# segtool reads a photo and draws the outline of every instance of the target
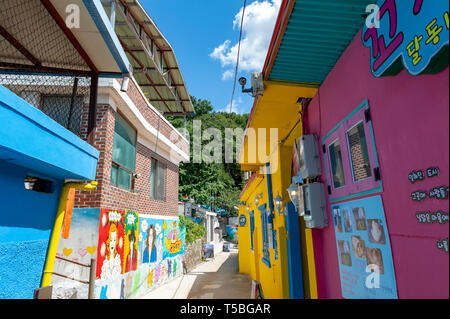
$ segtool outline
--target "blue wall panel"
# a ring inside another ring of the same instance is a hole
[[[290,299],[304,299],[304,292],[303,281],[301,247],[299,217],[297,211],[292,203],[286,203],[286,229],[288,234],[287,239],[288,261],[289,281],[290,295]]]
[[[0,200],[1,204],[0,223],[0,298],[33,298],[34,289],[39,288],[46,256],[49,239],[54,222],[61,190],[62,182],[41,175],[22,167],[0,160]],[[48,179],[54,182],[53,194],[41,193],[25,189],[24,180],[28,174]]]

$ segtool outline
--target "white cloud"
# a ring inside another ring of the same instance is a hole
[[[232,78],[234,75],[234,71],[232,70],[227,70],[223,72],[222,76],[222,80],[226,80]]]
[[[243,110],[241,110],[240,106],[242,105],[243,101],[241,97],[237,97],[236,99],[233,99],[233,103],[231,107],[231,112],[233,112],[237,114],[243,114]],[[230,103],[228,103],[223,109],[219,110],[219,112],[223,112],[230,113]]]
[[[240,70],[249,72],[262,71],[263,66],[266,56],[281,3],[281,0],[265,0],[261,1],[255,1],[246,7],[244,19],[243,32],[241,43],[239,66]],[[222,76],[223,80],[231,78],[234,74],[234,70],[229,69],[235,67],[237,58],[238,46],[237,40],[233,46],[231,40],[226,40],[214,49],[210,56],[212,58],[220,61],[222,67],[227,69]],[[238,12],[233,22],[233,29],[239,32],[243,8]]]

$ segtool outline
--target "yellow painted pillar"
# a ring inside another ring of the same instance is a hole
[[[51,278],[53,271],[55,259],[62,227],[65,214],[66,210],[66,204],[69,198],[70,189],[78,189],[88,191],[95,189],[97,185],[97,181],[92,181],[89,183],[78,183],[70,182],[63,185],[58,208],[56,215],[55,221],[50,240],[47,255],[44,271],[42,279],[41,287],[45,287],[49,286],[51,282]]]

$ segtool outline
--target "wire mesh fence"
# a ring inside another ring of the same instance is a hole
[[[60,124],[78,136],[81,136],[82,118],[83,111],[87,109],[89,104],[89,97],[91,81],[90,77],[68,76],[38,75],[20,74],[0,74],[0,84],[7,88]]]
[[[91,85],[98,85],[92,79],[94,72],[80,52],[80,48],[69,38],[69,32],[65,28],[51,3],[47,0],[1,0],[0,9],[0,84],[7,88],[41,111],[64,127],[81,137],[82,127],[82,115],[84,111],[89,109],[89,105],[93,103],[90,99]]]
[[[0,9],[0,67],[19,67],[29,69],[49,69],[72,70],[89,72],[90,68],[68,38],[49,10],[45,5],[45,1],[35,0],[1,0]]]

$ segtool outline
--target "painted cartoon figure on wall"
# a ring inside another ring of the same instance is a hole
[[[156,235],[156,231],[154,225],[150,225],[147,231],[147,239],[145,242],[145,248],[143,254],[143,263],[153,263],[157,261],[157,250],[155,245]]]
[[[181,236],[180,230],[178,226],[176,221],[169,223],[168,227],[166,222],[164,222],[163,229],[165,229],[165,238],[164,242],[166,250],[168,251],[170,255],[178,253],[181,250],[183,242],[180,238]]]
[[[119,243],[117,226],[113,222],[109,229],[109,233],[108,238],[106,242],[106,246],[102,246],[102,253],[103,251],[103,247],[107,247],[106,253],[106,257],[102,264],[101,271],[101,279],[105,280],[109,280],[113,279],[121,274],[121,261],[120,254],[118,254],[117,247]]]
[[[119,211],[112,211],[104,209],[101,209],[100,217],[98,245],[99,249],[97,256],[97,262],[96,279],[111,280],[121,274],[122,274],[123,248],[124,235],[123,218],[123,212]]]
[[[139,219],[136,213],[131,212],[127,212],[124,219],[126,225],[125,228],[125,246],[124,251],[123,270],[123,274],[137,269],[138,249],[138,237],[139,229],[138,231],[139,223]]]

